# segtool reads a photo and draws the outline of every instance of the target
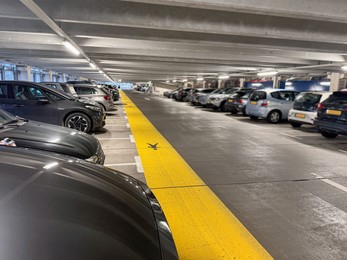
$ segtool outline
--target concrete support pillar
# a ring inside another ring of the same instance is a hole
[[[330,77],[330,91],[337,91],[343,89],[345,86],[345,82],[340,78],[344,78],[344,74],[336,73],[332,73]]]
[[[273,84],[273,88],[279,88],[280,87],[280,83],[281,77],[279,76],[273,76],[272,78]]]
[[[31,66],[26,66],[27,77],[27,81],[33,81],[31,74]]]
[[[245,78],[241,78],[239,79],[240,85],[240,86],[242,89],[245,85]]]
[[[196,81],[192,81],[191,84],[192,84],[192,88],[196,88],[196,84],[197,86]]]
[[[218,80],[218,88],[223,88],[225,85],[225,80]]]
[[[202,82],[203,88],[207,88],[207,81],[203,80],[205,81]]]
[[[49,81],[52,82],[53,80],[53,72],[51,69],[49,72]]]
[[[64,73],[62,74],[63,80],[62,82],[66,82],[68,79],[68,75]]]

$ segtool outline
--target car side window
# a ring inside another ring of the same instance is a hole
[[[45,90],[42,91],[51,99],[56,101],[60,100],[64,100],[63,98],[55,94]]]
[[[45,97],[41,90],[40,90],[37,88],[30,86],[18,84],[14,84],[16,85],[13,85],[13,89],[14,95],[16,100],[38,100]]]
[[[0,99],[7,99],[8,97],[8,86],[5,84],[0,84]]]
[[[92,88],[82,87],[74,87],[77,94],[80,95],[85,95],[94,94],[93,90]]]

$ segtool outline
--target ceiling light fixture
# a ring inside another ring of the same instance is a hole
[[[198,79],[197,77],[197,81],[203,81],[205,79],[203,77],[199,77]]]
[[[251,85],[255,87],[259,87],[262,86],[262,83],[252,83]]]
[[[167,80],[166,83],[169,83],[171,81]]]
[[[89,62],[90,67],[95,68],[96,68],[96,65],[94,64],[95,63]]]
[[[221,80],[224,79],[228,79],[231,77],[227,75],[222,75],[217,78]]]
[[[347,65],[345,65],[341,67],[342,70],[347,71]]]
[[[102,74],[104,72],[102,70],[98,70],[100,71],[98,72]]]
[[[188,79],[183,79],[182,82],[188,82]]]
[[[176,81],[178,80],[173,80],[174,83],[178,82]]]
[[[256,75],[261,76],[274,76],[278,74],[278,72],[276,71],[267,71],[263,72],[260,72]]]
[[[330,82],[326,81],[322,82],[320,82],[320,85],[323,86],[330,86]]]
[[[80,54],[80,52],[68,41],[65,40],[62,42],[65,47],[71,52],[76,55],[76,56]]]

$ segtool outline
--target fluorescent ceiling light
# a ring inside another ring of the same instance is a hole
[[[330,86],[330,82],[324,81],[326,82],[320,82],[320,85],[323,86]]]
[[[174,83],[178,82],[176,81],[178,80],[173,80]]]
[[[345,71],[347,71],[347,65],[343,66],[340,68]]]
[[[90,62],[89,64],[92,68],[96,68],[96,65],[94,63]]]
[[[260,83],[252,83],[251,85],[255,87],[259,87],[263,85]]]
[[[98,72],[102,74],[104,72],[102,70],[98,70],[100,71]]]
[[[182,82],[188,82],[188,79],[183,79]]]
[[[122,82],[122,79],[119,79],[118,82]]]
[[[203,81],[205,79],[202,77],[197,78],[198,81]]]
[[[231,77],[227,75],[222,75],[217,78],[222,79],[228,79]]]
[[[260,72],[256,75],[261,76],[274,76],[278,74],[278,72],[276,71],[268,71],[264,72]]]
[[[291,82],[285,82],[285,86],[292,86],[294,84]]]
[[[71,43],[65,40],[64,39],[63,44],[70,52],[71,52],[76,55],[79,55],[80,53]]]
[[[169,83],[171,81],[167,80],[166,83]]]

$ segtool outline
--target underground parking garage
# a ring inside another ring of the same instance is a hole
[[[347,216],[346,211],[347,173],[345,165],[347,150],[347,58],[345,4],[340,1],[262,1],[256,4],[251,1],[191,0],[187,1],[125,0],[82,1],[2,0],[0,11],[0,175],[1,181],[0,213],[1,259],[94,259],[98,258],[147,259],[347,259]]]

